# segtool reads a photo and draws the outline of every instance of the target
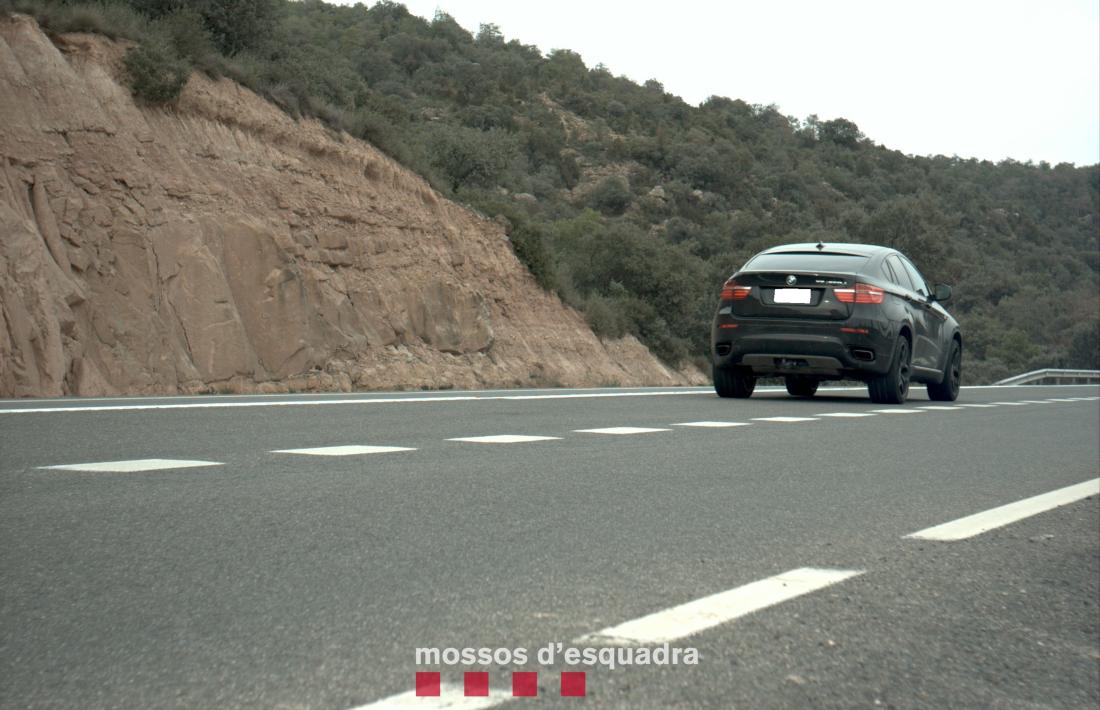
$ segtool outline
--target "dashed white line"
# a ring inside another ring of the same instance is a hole
[[[449,441],[453,441],[474,443],[497,444],[526,443],[529,442],[559,440],[562,437],[544,436],[516,435],[489,435],[487,436],[463,437],[450,438]]]
[[[42,469],[97,472],[136,472],[225,465],[219,462],[196,460],[155,459],[144,459],[46,466],[38,467]]]
[[[388,697],[376,702],[354,708],[351,710],[393,710],[406,709],[429,710],[480,710],[513,700],[511,692],[490,689],[488,696],[464,696],[464,685],[449,683],[440,683],[440,696],[417,696],[415,690]]]
[[[1024,404],[1046,404],[1051,402],[1042,400],[1022,400],[1021,402]]]
[[[994,404],[1005,406],[1026,406],[1029,402],[1020,401],[1016,402],[994,402]]]
[[[951,411],[960,410],[963,408],[960,406],[942,406],[933,405],[929,406],[922,406],[919,408],[923,410],[942,411]]]
[[[873,412],[881,414],[914,414],[923,413],[921,410],[915,409],[895,408],[897,409],[882,409],[870,410]]]
[[[1002,506],[919,531],[905,537],[939,541],[956,541],[972,537],[1054,508],[1100,493],[1100,478],[1094,479]]]
[[[858,570],[799,568],[762,580],[702,598],[580,637],[575,642],[620,645],[636,645],[657,644],[687,637],[754,612],[837,583],[862,573]]]
[[[706,428],[721,428],[745,426],[750,426],[748,422],[714,421],[697,421],[695,422],[686,422],[671,424],[671,426],[699,427]]]
[[[1061,398],[1051,398],[1046,401],[1051,402],[1056,402],[1060,403],[1071,402],[1077,401],[1073,399]]]
[[[368,454],[415,451],[415,448],[391,446],[342,445],[336,446],[279,450],[272,451],[272,453],[280,453],[319,456],[347,456]]]
[[[754,418],[754,421],[761,421],[783,423],[794,423],[801,422],[818,421],[816,418],[808,417],[774,416],[776,417],[770,417]]]
[[[664,428],[623,427],[612,427],[608,428],[582,429],[573,431],[580,433],[585,433],[615,435],[628,435],[650,433],[671,431],[670,429]]]
[[[823,413],[814,415],[817,417],[852,418],[856,418],[876,416],[876,412],[834,412],[830,413]]]
[[[993,408],[999,405],[991,403],[987,404],[983,403],[965,403],[957,405],[961,407],[976,408]]]

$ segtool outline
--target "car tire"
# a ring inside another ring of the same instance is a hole
[[[910,356],[910,349],[908,340],[904,336],[899,338],[894,349],[894,357],[888,372],[884,375],[873,378],[868,383],[869,394],[872,402],[879,404],[903,404],[906,400],[909,388],[909,383],[911,371]]]
[[[713,376],[715,391],[721,398],[747,398],[751,396],[756,384],[756,378],[750,371],[739,368],[724,368],[714,367]]]
[[[786,389],[790,395],[798,397],[804,397],[808,398],[814,396],[820,383],[818,380],[805,376],[795,375],[785,376]]]
[[[960,343],[954,339],[946,365],[942,382],[938,383],[927,383],[927,390],[929,398],[935,401],[955,401],[958,397],[961,386],[961,350]]]

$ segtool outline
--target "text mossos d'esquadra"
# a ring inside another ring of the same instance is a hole
[[[539,665],[550,666],[560,662],[570,666],[599,666],[613,669],[618,666],[639,665],[696,665],[700,662],[697,648],[685,648],[671,647],[666,643],[652,647],[617,646],[613,647],[573,647],[557,642],[536,649],[533,654],[523,647],[511,648],[466,647],[462,648],[415,648],[415,663],[419,666],[451,666],[526,665],[533,658]]]

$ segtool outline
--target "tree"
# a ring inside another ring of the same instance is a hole
[[[483,131],[462,126],[434,126],[430,139],[432,162],[446,177],[453,193],[465,186],[490,186],[500,179],[517,152],[514,139],[504,131],[497,129]]]

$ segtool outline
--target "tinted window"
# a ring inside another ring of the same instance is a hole
[[[868,258],[856,255],[812,252],[788,252],[784,253],[761,254],[753,258],[744,266],[742,270],[767,271],[793,271],[859,273]]]
[[[887,258],[886,262],[890,268],[891,272],[894,276],[893,281],[898,285],[913,292],[914,287],[901,262],[897,256],[892,255]]]
[[[906,259],[902,258],[901,260],[915,286],[915,291],[922,295],[927,296],[929,292],[924,280],[918,270]]]

